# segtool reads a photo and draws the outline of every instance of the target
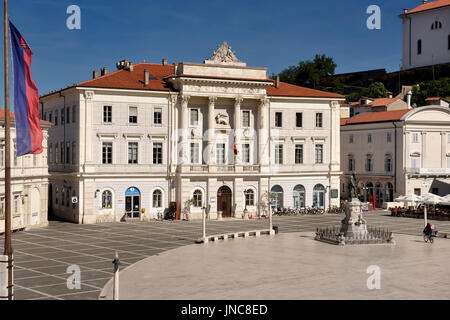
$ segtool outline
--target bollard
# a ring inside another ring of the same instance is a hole
[[[114,264],[114,276],[113,295],[113,300],[119,300],[119,268],[120,262],[118,253],[116,250],[115,257],[115,258],[112,263]]]

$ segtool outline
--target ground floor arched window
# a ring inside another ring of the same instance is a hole
[[[254,206],[255,204],[255,193],[252,189],[248,189],[244,191],[245,199],[245,206]]]
[[[275,201],[275,205],[271,205],[274,206],[277,208],[283,208],[283,197],[284,195],[282,187],[278,185],[276,185],[271,188],[271,192]]]
[[[112,192],[108,190],[104,190],[102,194],[102,208],[104,209],[108,209],[112,208]]]
[[[293,192],[294,207],[297,208],[304,208],[305,206],[305,189],[303,185],[296,185]]]
[[[153,204],[152,204],[154,208],[161,208],[162,206],[162,191],[160,190],[155,190],[152,196]]]
[[[196,207],[201,207],[202,205],[202,191],[198,189],[196,189],[193,194],[193,206]]]
[[[325,188],[323,185],[319,184],[315,186],[313,190],[313,207],[320,208],[322,208],[322,210],[325,206]]]

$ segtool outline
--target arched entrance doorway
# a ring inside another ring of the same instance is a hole
[[[140,217],[140,197],[141,195],[140,190],[134,187],[131,187],[126,190],[125,195],[125,206],[126,218],[131,219],[139,219]]]
[[[227,186],[223,186],[218,190],[217,197],[217,210],[222,212],[222,217],[231,217],[232,215],[232,193],[231,189]]]

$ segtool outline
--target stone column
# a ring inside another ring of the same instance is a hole
[[[178,137],[176,136],[177,128],[178,128],[177,123],[178,123],[177,118],[178,113],[177,112],[177,95],[170,95],[170,115],[167,126],[169,131],[168,135],[170,138],[170,158],[167,165],[170,165],[170,172],[175,172],[175,167],[178,163],[177,150]]]
[[[425,132],[421,132],[421,140],[422,145],[421,158],[421,168],[425,168],[426,166],[426,153],[427,155],[426,149],[426,145],[427,133]]]
[[[181,98],[181,131],[180,133],[181,137],[181,141],[178,154],[180,159],[180,163],[185,164],[189,163],[188,162],[188,135],[189,121],[188,104],[190,97],[191,96],[186,95],[182,95]]]
[[[205,202],[206,204],[211,206],[209,214],[209,219],[217,219],[217,178],[208,178],[207,197],[206,201]],[[211,198],[215,198],[215,202],[210,202]]]
[[[447,168],[446,157],[447,159],[447,152],[446,147],[447,143],[446,140],[447,136],[446,132],[441,132],[441,168]]]
[[[92,163],[93,159],[92,144],[93,138],[92,127],[92,123],[93,105],[92,101],[94,97],[94,91],[85,91],[84,96],[85,102],[83,110],[80,110],[80,147],[79,145],[80,154],[79,155],[80,161],[79,165],[84,165],[87,163]],[[82,143],[84,145],[82,148]]]
[[[235,97],[234,112],[234,136],[235,142],[234,142],[239,152],[237,156],[235,156],[235,164],[237,164],[241,163],[242,158],[242,154],[241,137],[242,132],[241,131],[241,104],[243,100],[244,99],[240,96]]]
[[[269,106],[268,108],[269,100],[265,97],[260,100],[260,106],[258,114],[258,126],[259,130],[258,143],[259,147],[258,152],[258,158],[260,166],[269,166],[270,161],[270,155],[269,132],[270,128],[269,111]]]
[[[217,97],[211,96],[210,98],[209,96],[208,109],[208,145],[207,149],[209,153],[209,158],[205,159],[208,164],[213,165],[215,164],[215,148],[214,144],[215,140],[215,127],[216,123],[215,118],[215,102],[217,101]]]
[[[242,178],[235,178],[234,181],[234,198],[233,196],[235,205],[236,203],[235,213],[235,217],[237,218],[241,218],[242,216],[243,210],[245,209],[244,198],[244,179]]]
[[[331,110],[330,114],[331,118],[330,123],[330,140],[329,142],[330,146],[328,150],[330,150],[329,161],[330,159],[330,171],[340,171],[340,111],[338,102],[332,101],[330,105],[331,106]]]

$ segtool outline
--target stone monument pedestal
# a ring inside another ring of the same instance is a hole
[[[345,209],[345,217],[341,222],[341,228],[337,227],[317,228],[315,240],[326,242],[332,244],[344,245],[349,244],[395,244],[393,237],[392,232],[386,229],[373,227],[369,228],[366,221],[362,216],[361,202],[354,197],[351,202],[347,203]]]
[[[341,229],[341,233],[346,237],[351,238],[362,238],[367,236],[368,232],[367,225],[367,221],[362,218],[362,214],[361,203],[359,200],[354,198],[353,200],[346,205],[345,212],[345,217],[342,221]]]

